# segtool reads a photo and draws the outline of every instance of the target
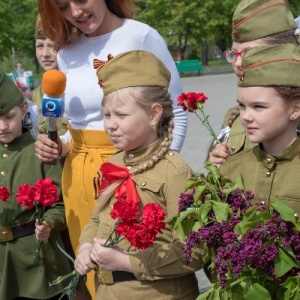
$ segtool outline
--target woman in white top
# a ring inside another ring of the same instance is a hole
[[[174,138],[171,148],[177,151],[181,149],[187,129],[187,114],[177,104],[177,97],[182,91],[180,80],[175,64],[164,40],[157,31],[145,24],[131,19],[135,12],[133,0],[38,0],[39,11],[46,36],[53,40],[58,51],[58,59],[59,69],[67,75],[67,85],[65,93],[65,116],[69,121],[69,129],[67,133],[59,138],[58,143],[54,143],[44,135],[40,135],[36,144],[36,155],[45,162],[51,161],[61,155],[67,155],[63,171],[62,186],[65,204],[66,216],[71,240],[73,248],[76,254],[79,243],[79,236],[82,229],[88,222],[95,206],[93,180],[102,163],[106,161],[116,150],[111,143],[104,130],[101,103],[103,96],[93,64],[94,58],[106,61],[109,54],[114,56],[123,52],[134,50],[145,50],[154,54],[164,63],[171,73],[171,81],[169,90],[173,103],[175,128],[173,134]],[[93,275],[91,274],[87,285],[94,299],[94,292]]]

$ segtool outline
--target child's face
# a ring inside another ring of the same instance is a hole
[[[9,112],[3,116],[0,117],[0,142],[3,143],[8,143],[12,142],[15,138],[19,137],[22,133],[22,121],[27,111],[27,107],[26,104],[23,108],[16,106]]]
[[[294,102],[289,103],[283,99],[281,95],[272,87],[238,87],[238,101],[240,109],[240,116],[250,141],[254,143],[262,143],[264,150],[269,153],[277,154],[283,151],[293,142],[296,137],[296,122],[290,119],[294,112]]]
[[[54,43],[49,39],[36,39],[35,45],[36,49],[36,56],[39,63],[45,71],[56,69],[58,68],[57,63],[57,53],[54,49]]]
[[[237,76],[238,76],[240,72],[240,68],[242,64],[242,58],[245,53],[249,50],[257,46],[264,46],[269,44],[263,39],[259,39],[255,40],[246,42],[239,43],[237,42],[233,42],[232,46],[232,50],[234,50],[238,52],[242,52],[241,55],[239,55],[237,56],[235,61],[232,64],[233,70]]]
[[[152,115],[152,110],[146,111],[142,107],[129,97],[125,99],[121,99],[116,96],[111,97],[109,96],[103,104],[104,118],[104,127],[115,147],[121,150],[128,151],[141,149],[152,143],[158,138],[157,131],[151,130],[150,125],[153,118]]]

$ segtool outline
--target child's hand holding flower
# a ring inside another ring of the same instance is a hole
[[[44,220],[42,224],[40,224],[38,219],[36,219],[35,228],[35,233],[37,240],[46,241],[48,240],[51,234],[51,228],[47,222],[45,221]]]

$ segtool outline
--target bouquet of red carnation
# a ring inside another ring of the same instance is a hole
[[[145,250],[152,246],[158,233],[162,233],[162,231],[166,226],[165,220],[166,214],[160,205],[155,203],[149,203],[144,206],[141,214],[139,210],[137,202],[132,200],[129,200],[119,197],[115,203],[110,214],[112,218],[116,220],[115,226],[104,244],[105,247],[111,247],[117,244],[125,238],[134,248]],[[51,283],[50,286],[58,284],[67,279],[72,278],[69,284],[65,289],[60,299],[66,294],[71,300],[76,292],[76,287],[79,280],[81,277],[85,282],[85,276],[80,275],[75,270],[65,276],[61,276]]]
[[[236,182],[232,182],[222,177],[216,167],[207,163],[208,175],[200,174],[187,182],[186,192],[180,195],[179,204],[179,216],[173,220],[173,224],[185,246],[184,252],[186,264],[190,262],[192,247],[201,247],[206,250],[206,261],[210,263],[208,270],[212,279],[212,286],[210,290],[199,296],[196,300],[250,300],[254,299],[275,300],[295,300],[300,298],[300,224],[295,216],[295,212],[277,198],[268,206],[263,203],[255,203],[255,195],[250,191],[245,191],[241,176]]]
[[[8,201],[7,200],[10,195],[9,191],[6,187],[2,186],[0,186],[0,200],[4,201]]]
[[[31,186],[27,184],[24,184],[18,187],[18,192],[16,195],[17,203],[29,209],[35,208],[36,214],[39,224],[43,224],[45,210],[47,206],[50,206],[55,203],[59,200],[59,196],[57,191],[57,187],[49,177],[44,179],[40,179],[36,182],[34,186]],[[38,241],[35,257],[36,261],[41,261],[40,251],[41,245],[41,241]]]
[[[220,143],[218,136],[216,135],[209,122],[208,118],[209,116],[205,114],[203,104],[208,100],[207,96],[203,93],[187,92],[189,93],[183,93],[177,98],[178,104],[178,106],[180,106],[186,111],[190,112],[194,112],[199,119],[209,132],[210,134],[214,139],[215,143]],[[197,112],[197,108],[200,112],[200,116]]]

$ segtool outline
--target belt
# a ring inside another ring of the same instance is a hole
[[[20,224],[11,226],[0,227],[0,242],[7,242],[15,239],[16,238],[22,237],[28,235],[33,234],[35,230],[35,220],[34,220]]]
[[[128,281],[137,280],[133,273],[129,272],[121,271],[116,271],[110,272],[112,271],[107,271],[99,269],[97,272],[97,278],[100,283],[110,285],[115,283],[120,282]]]

